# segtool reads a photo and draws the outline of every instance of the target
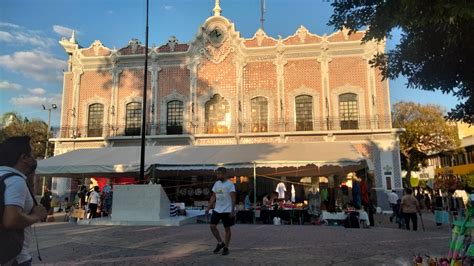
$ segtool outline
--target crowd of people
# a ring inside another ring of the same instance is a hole
[[[395,190],[393,190],[387,194],[387,197],[392,209],[392,214],[389,218],[391,222],[397,223],[399,228],[410,230],[409,220],[413,225],[413,230],[417,231],[417,212],[420,216],[423,209],[434,214],[436,224],[439,228],[443,224],[451,224],[456,220],[464,218],[466,211],[465,212],[469,199],[469,194],[473,195],[470,188],[466,188],[462,190],[453,190],[442,193],[439,191],[424,191],[420,189],[416,189],[416,196],[411,188],[407,188],[404,192],[405,195],[400,199]]]

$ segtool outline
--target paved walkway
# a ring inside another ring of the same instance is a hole
[[[428,254],[440,256],[446,253],[449,240],[449,232],[447,228],[437,229],[432,222],[425,221],[428,230],[417,232],[387,228],[395,224],[387,224],[388,216],[377,216],[378,227],[367,229],[346,229],[342,227],[324,226],[300,225],[236,225],[233,229],[233,237],[230,256],[214,255],[212,251],[216,244],[206,224],[197,224],[180,227],[130,227],[108,226],[81,226],[70,223],[44,223],[36,226],[44,263],[59,265],[83,264],[92,265],[239,265],[409,265],[413,254]],[[34,263],[39,263],[35,258]]]

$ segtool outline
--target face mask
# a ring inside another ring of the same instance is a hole
[[[36,159],[35,159],[33,164],[31,166],[28,173],[25,175],[28,176],[33,173],[35,172],[33,171],[35,171],[37,167],[37,163]]]

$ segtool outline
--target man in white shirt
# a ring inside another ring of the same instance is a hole
[[[206,215],[212,207],[213,211],[211,218],[211,224],[210,228],[212,233],[218,242],[218,243],[213,253],[218,253],[222,248],[223,250],[222,255],[229,255],[229,249],[228,249],[231,237],[231,228],[235,223],[235,215],[236,193],[234,184],[227,179],[226,174],[226,169],[220,166],[217,170],[217,179],[212,189],[212,194],[208,208],[206,210]],[[225,233],[225,242],[222,241],[217,225],[218,225],[221,219],[223,222]]]
[[[16,174],[4,180],[5,185],[3,218],[2,216],[0,222],[5,230],[23,230],[24,239],[21,251],[12,261],[6,263],[5,265],[15,264],[16,265],[31,265],[32,258],[29,252],[29,248],[32,241],[32,232],[31,225],[38,222],[47,217],[46,209],[42,206],[35,205],[35,201],[32,197],[27,184],[27,177],[34,176],[34,172],[37,164],[30,141],[30,137],[25,136],[13,137],[6,140],[0,145],[0,177],[10,173]],[[1,245],[14,245],[13,239],[2,240]]]
[[[395,190],[392,190],[392,191],[388,193],[388,200],[392,209],[392,214],[389,219],[391,223],[393,221],[393,217],[395,217],[398,210],[395,209],[396,204],[397,206],[397,202],[399,198],[400,197],[396,194]]]

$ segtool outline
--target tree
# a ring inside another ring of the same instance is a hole
[[[402,38],[396,48],[386,53],[379,53],[371,61],[372,65],[380,69],[384,78],[396,78],[400,75],[406,76],[408,80],[407,87],[432,91],[440,90],[444,93],[449,93],[457,97],[460,103],[448,113],[448,119],[474,124],[474,79],[472,63],[474,56],[474,1],[460,0],[425,0],[411,1],[389,0],[354,0],[350,1],[333,1],[334,12],[328,24],[340,30],[343,26],[350,29],[350,33],[362,28],[369,26],[362,42],[373,40],[382,41],[393,29],[398,28],[402,30]]]
[[[8,112],[1,116],[1,120],[2,126],[0,130],[0,143],[8,137],[26,135],[30,136],[33,148],[33,152],[36,158],[43,158],[45,154],[45,144],[47,140],[47,124],[43,121],[35,119],[31,120],[31,121],[27,118],[22,116],[17,113],[13,112]],[[54,146],[50,145],[49,148],[48,157],[53,155]],[[51,131],[49,138],[53,137]]]
[[[398,102],[393,107],[393,127],[398,128],[405,128],[406,131],[400,135],[400,149],[402,170],[407,171],[405,182],[406,186],[410,187],[411,172],[419,170],[420,165],[426,167],[426,160],[428,155],[454,149],[459,145],[459,141],[456,126],[450,124],[443,118],[443,111],[440,106],[434,105],[423,105],[411,102]]]

